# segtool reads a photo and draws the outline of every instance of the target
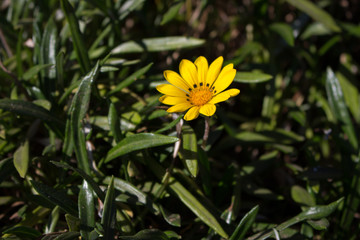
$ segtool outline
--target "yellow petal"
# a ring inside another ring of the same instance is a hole
[[[208,71],[206,79],[206,86],[208,83],[210,87],[211,86],[218,76],[220,72],[223,62],[223,57],[219,57],[214,61],[212,62],[208,70]]]
[[[173,85],[177,87],[187,91],[190,87],[185,81],[179,74],[175,72],[170,70],[166,70],[165,72],[164,70],[164,76],[167,81]]]
[[[189,85],[192,87],[194,87],[198,85],[197,74],[197,70],[195,66],[191,61],[184,59],[181,62],[179,67],[180,73],[182,77],[187,83]]]
[[[159,92],[165,94],[165,95],[174,96],[186,97],[186,95],[187,93],[180,89],[172,85],[168,84],[160,84],[162,85],[158,85],[156,88]]]
[[[216,110],[216,108],[214,104],[208,103],[200,107],[200,111],[199,112],[204,115],[206,116],[210,116],[214,115],[214,114]]]
[[[222,92],[213,97],[209,102],[209,103],[214,104],[225,101],[231,97],[238,95],[240,92],[240,90],[236,89],[229,89],[229,90]]]
[[[167,112],[172,112],[170,113],[177,112],[183,112],[190,108],[191,107],[193,106],[188,102],[184,102],[186,103],[181,103],[173,106],[168,109],[167,108]]]
[[[197,68],[198,76],[198,81],[200,85],[201,83],[205,85],[206,81],[206,77],[208,70],[208,63],[206,58],[202,56],[201,56],[196,59],[195,64]]]
[[[184,118],[187,122],[188,121],[195,119],[199,116],[199,111],[200,107],[196,106],[193,106],[193,107],[189,109],[187,113],[185,114]]]
[[[161,102],[168,105],[174,105],[187,102],[186,97],[185,98],[183,97],[176,97],[164,95],[165,96],[160,97],[159,100]]]
[[[215,81],[213,85],[214,93],[216,94],[221,92],[227,88],[233,81],[236,74],[236,70],[235,69],[231,69],[225,72],[222,71],[219,76],[217,80]]]

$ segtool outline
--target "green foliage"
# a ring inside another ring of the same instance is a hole
[[[360,205],[360,160],[359,133],[360,127],[359,62],[359,11],[352,1],[321,1],[299,0],[273,1],[258,0],[248,1],[196,1],[92,0],[88,1],[70,0],[15,0],[2,2],[0,8],[0,227],[2,239],[170,239],[356,239],[360,234],[358,212]],[[218,105],[216,113],[209,121],[210,129],[208,140],[204,141],[204,117],[184,123],[183,113],[169,114],[160,103],[156,86],[164,83],[163,70],[178,71],[181,59],[195,60],[199,56],[205,56],[209,62],[222,55],[227,63],[233,63],[237,71],[232,87],[241,89],[238,96]]]

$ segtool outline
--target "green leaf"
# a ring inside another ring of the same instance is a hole
[[[109,151],[105,159],[105,162],[108,162],[118,157],[131,152],[152,147],[160,146],[177,142],[179,139],[175,137],[171,137],[163,135],[150,133],[140,133],[125,138],[118,143],[120,144],[118,144]]]
[[[163,16],[162,20],[160,24],[160,25],[164,25],[169,22],[173,19],[175,18],[175,17],[178,13],[181,7],[182,7],[184,3],[185,2],[181,0],[179,1],[174,2]]]
[[[130,41],[123,43],[116,47],[111,51],[111,54],[120,54],[133,53],[150,52],[154,52],[174,50],[180,49],[197,47],[202,45],[206,42],[204,40],[195,38],[178,36],[172,36],[174,37],[169,37],[151,38],[145,39],[138,41]]]
[[[74,216],[78,216],[77,206],[64,192],[56,190],[44,184],[38,182],[32,181],[31,180],[32,185],[39,194],[51,202],[58,206],[63,210],[68,213]]]
[[[336,118],[341,124],[342,129],[347,136],[351,145],[354,149],[358,149],[358,142],[355,130],[353,126],[352,121],[348,112],[343,93],[339,82],[333,71],[329,67],[327,70],[326,81],[325,86],[328,97],[328,101],[332,111],[336,117]]]
[[[307,220],[312,220],[321,219],[326,217],[335,211],[339,205],[344,199],[345,198],[340,198],[340,199],[325,206],[321,205],[307,208],[306,210],[292,218],[281,224],[275,228],[278,232],[284,231],[285,230],[291,226],[300,222]],[[273,236],[274,232],[272,230],[268,230],[268,231],[258,233],[248,238],[248,240],[261,240],[266,239],[272,236]]]
[[[54,66],[54,64],[43,64],[41,65],[36,65],[32,67],[24,73],[23,78],[25,80],[29,80],[39,73],[41,70],[46,69],[52,66]]]
[[[270,29],[278,34],[285,40],[288,45],[293,46],[294,46],[294,40],[293,29],[288,24],[284,23],[274,23],[270,25]]]
[[[291,195],[293,200],[297,203],[307,206],[315,206],[316,203],[314,197],[309,194],[305,189],[300,186],[296,185],[295,185],[291,187]]]
[[[76,55],[82,71],[84,73],[86,73],[90,71],[91,66],[89,58],[88,53],[85,47],[86,46],[84,42],[83,37],[80,31],[77,16],[76,18],[75,12],[73,8],[67,0],[61,0],[61,7],[70,27],[74,48],[76,52]]]
[[[259,209],[259,206],[257,205],[248,212],[241,220],[239,224],[229,239],[230,240],[239,240],[243,239],[245,235],[254,222]]]
[[[78,90],[73,99],[70,109],[70,117],[71,131],[74,144],[74,148],[77,159],[78,160],[79,168],[85,171],[88,175],[90,171],[89,161],[88,160],[85,142],[85,137],[82,126],[82,121],[86,114],[89,105],[92,85],[96,78],[98,74],[99,70],[99,61],[95,66],[82,80]]]
[[[112,102],[109,107],[108,120],[110,128],[110,129],[114,137],[116,143],[120,143],[118,142],[122,139],[122,135],[120,127],[120,120],[116,109],[114,104]]]
[[[245,131],[239,133],[234,136],[235,138],[236,139],[242,142],[249,143],[261,143],[290,144],[295,142],[299,142],[304,140],[304,137],[298,135],[294,133],[289,131],[285,131],[281,129],[277,129],[273,131],[271,131],[251,132]]]
[[[52,122],[62,126],[65,124],[63,122],[59,120],[59,118],[54,116],[54,114],[43,108],[33,103],[21,100],[0,99],[0,109],[4,109],[4,110],[12,112],[16,114],[34,117],[50,123]]]
[[[115,189],[133,196],[136,198],[136,201],[144,205],[150,209],[153,213],[158,214],[160,210],[159,209],[157,205],[153,202],[149,196],[130,183],[119,178],[114,178],[114,185]],[[106,177],[104,180],[104,184],[109,184],[111,179],[110,177]]]
[[[178,181],[174,177],[170,177],[168,187],[172,190],[176,197],[180,199],[188,208],[206,224],[211,228],[216,231],[219,235],[225,238],[229,238],[227,234],[217,220],[204,205],[199,202],[197,198],[193,195]],[[152,170],[159,180],[162,180],[165,173],[165,169],[154,160],[151,157],[147,156],[147,166]]]
[[[112,177],[108,186],[107,192],[105,197],[103,215],[101,221],[102,226],[103,224],[104,232],[104,238],[102,239],[109,240],[113,240],[114,238],[115,220],[116,222],[115,216],[116,218],[115,195],[114,197],[115,192],[114,187],[114,177]]]
[[[62,51],[60,51],[56,58],[56,72],[57,78],[56,76],[58,83],[58,88],[61,94],[62,92],[63,94],[65,84],[64,83],[64,61],[65,53]]]
[[[17,236],[21,238],[22,239],[34,239],[34,240],[41,236],[41,233],[38,231],[30,227],[26,226],[16,226],[5,230],[1,233],[6,234],[12,234]]]
[[[146,73],[151,67],[154,64],[152,63],[151,63],[146,66],[138,70],[125,79],[112,90],[107,94],[110,95],[121,90],[122,89],[128,86],[138,79],[140,77]]]
[[[120,236],[119,239],[122,240],[170,240],[167,236],[166,234],[159,230],[155,229],[145,229],[147,230],[143,230],[132,236]]]
[[[166,125],[166,126],[156,131],[155,133],[160,133],[170,129],[176,126],[177,123],[180,122],[184,115],[185,114],[180,114],[176,119],[171,122],[167,124]]]
[[[180,148],[179,155],[181,159],[185,161],[185,164],[187,168],[193,177],[196,177],[198,172],[197,151],[197,141],[196,136],[194,131],[190,126],[186,125],[182,127],[182,144]]]
[[[122,5],[122,7],[120,8],[118,13],[119,15],[120,20],[122,20],[126,18],[126,16],[141,6],[145,1],[146,0],[126,0]]]
[[[56,48],[58,36],[57,35],[57,30],[56,25],[53,19],[54,18],[50,18],[45,27],[45,29],[41,40],[40,51],[40,56],[39,63],[42,65],[49,65],[47,64],[55,65],[56,63]],[[54,84],[53,79],[55,79],[56,75],[56,69],[54,68],[48,68],[46,69],[44,68],[45,71],[42,72],[42,75],[44,82],[41,83],[45,84],[42,87],[43,92],[50,91],[55,89],[49,87]]]
[[[4,109],[4,110],[12,112],[16,114],[34,117],[35,118],[40,119],[48,123],[51,128],[56,132],[58,136],[63,137],[63,130],[64,124],[58,117],[54,116],[54,114],[47,110],[33,103],[21,100],[0,99],[0,109]]]
[[[65,163],[55,162],[56,161],[51,161],[55,166],[64,168],[65,169],[70,169],[76,172],[85,180],[86,180],[100,199],[102,201],[104,201],[105,197],[105,195],[104,193],[99,186],[93,179],[93,177],[92,177],[87,174],[82,170],[77,168],[75,168]]]
[[[90,184],[85,180],[83,180],[83,183],[80,189],[78,200],[78,206],[80,222],[80,232],[81,236],[85,239],[90,239],[90,235],[95,226],[95,208],[93,190]]]
[[[360,123],[360,95],[359,91],[354,82],[352,82],[341,73],[337,71],[336,76],[340,84],[344,97],[346,103],[351,113],[358,123]]]
[[[29,164],[29,142],[27,139],[25,142],[21,144],[14,154],[14,159],[13,159],[15,167],[21,177],[24,178],[27,172]]]
[[[234,82],[247,83],[256,83],[265,82],[271,80],[273,77],[270,75],[262,73],[254,72],[237,72],[235,78],[234,77]]]
[[[65,219],[68,226],[69,231],[75,231],[73,232],[77,231],[76,232],[80,231],[80,219],[78,219],[78,218],[74,216],[69,214],[65,214]]]
[[[301,39],[304,40],[305,40],[313,36],[321,36],[331,34],[332,32],[323,24],[319,22],[315,22],[311,24],[304,30],[304,31],[301,36]]]
[[[329,222],[326,218],[322,218],[322,219],[316,221],[310,220],[306,221],[310,226],[316,230],[322,231],[320,230],[325,230],[329,227],[330,223]]]
[[[337,25],[332,17],[327,12],[320,8],[310,1],[308,0],[285,0],[289,3],[300,10],[304,12],[317,21],[323,23],[326,27],[335,32],[340,32],[341,30]]]

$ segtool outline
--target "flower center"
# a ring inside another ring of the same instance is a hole
[[[210,89],[206,88],[205,89],[201,89],[197,90],[194,89],[190,94],[190,101],[193,105],[200,106],[201,106],[207,103],[211,100],[213,95]]]

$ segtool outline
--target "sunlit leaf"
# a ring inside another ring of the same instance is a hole
[[[14,165],[19,174],[22,178],[24,178],[27,172],[29,164],[29,142],[27,139],[25,142],[21,144],[14,154]]]
[[[183,37],[181,36],[177,37],[173,37],[153,38],[145,39],[138,41],[131,41],[123,43],[118,46],[111,51],[112,54],[140,53],[143,52],[154,52],[174,50],[201,46],[205,41],[201,39],[194,38],[188,37]]]
[[[131,152],[138,150],[164,145],[174,143],[179,139],[175,137],[171,137],[163,135],[150,133],[140,133],[125,138],[118,143],[120,144],[118,144],[109,151],[105,159],[105,162],[108,162],[118,157]]]
[[[235,78],[234,77],[234,82],[247,83],[256,83],[265,82],[271,80],[273,77],[270,75],[262,73],[252,72],[237,72]]]

